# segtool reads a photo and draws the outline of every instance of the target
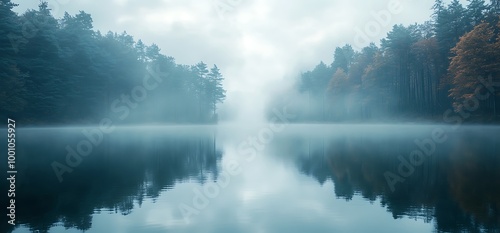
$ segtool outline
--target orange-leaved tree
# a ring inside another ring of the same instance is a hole
[[[484,89],[481,93],[475,90],[485,84],[485,80],[493,79],[494,82],[499,79],[500,71],[500,40],[499,36],[495,36],[495,30],[500,29],[500,24],[496,25],[497,29],[494,28],[487,23],[481,23],[475,27],[472,31],[464,35],[452,50],[455,55],[452,58],[449,68],[452,86],[449,91],[449,95],[453,100],[453,105],[456,111],[460,111],[464,109],[464,104],[471,100],[478,99],[478,94],[484,95]],[[491,96],[490,101],[495,101],[496,96]]]

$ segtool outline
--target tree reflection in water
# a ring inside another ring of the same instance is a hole
[[[97,211],[110,211],[125,215],[130,214],[135,206],[140,206],[146,198],[157,198],[163,190],[172,188],[177,182],[194,181],[202,183],[210,179],[216,179],[219,172],[219,163],[223,152],[217,148],[214,132],[204,132],[182,135],[160,133],[150,133],[135,137],[134,132],[124,132],[107,136],[99,147],[95,147],[93,152],[83,159],[82,163],[71,172],[64,175],[64,181],[60,183],[50,165],[54,161],[64,161],[66,153],[64,147],[78,142],[79,130],[65,130],[41,131],[33,130],[18,133],[18,168],[16,205],[17,217],[17,225],[22,224],[34,232],[48,232],[51,227],[56,225],[88,231],[92,225],[92,215]],[[14,229],[10,228],[2,232],[9,232]],[[21,144],[29,142],[29,146]]]
[[[406,155],[415,149],[414,138],[407,136],[388,137],[369,135],[320,136],[316,135],[307,137],[299,136],[278,140],[273,149],[286,155],[285,159],[292,158],[302,173],[313,177],[322,185],[326,182],[334,182],[335,196],[349,201],[357,194],[372,203],[379,199],[382,205],[392,214],[395,219],[405,217],[422,219],[426,222],[435,221],[435,226],[438,231],[451,232],[468,232],[497,231],[500,227],[500,171],[499,140],[496,134],[464,128],[463,132],[451,134],[447,143],[436,147],[436,152],[427,158],[421,166],[416,166],[414,172],[402,182],[396,183],[394,193],[390,189],[383,174],[388,171],[396,172],[400,163],[397,157]]]

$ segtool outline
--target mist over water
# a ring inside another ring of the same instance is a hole
[[[0,170],[7,178],[1,179],[3,216],[0,232],[16,233],[37,232],[187,232],[288,232],[292,233],[307,232],[500,232],[500,67],[500,1],[461,0],[439,1],[364,0],[295,2],[281,0],[147,1],[76,1],[54,0],[38,2],[2,0],[0,7],[0,118],[9,122],[6,127],[0,125],[0,150],[8,153]]]
[[[464,126],[458,129],[445,125],[397,124],[393,125],[373,124],[291,124],[261,140],[263,130],[250,127],[240,128],[222,124],[218,126],[163,126],[117,127],[114,132],[104,136],[102,143],[92,149],[71,172],[63,174],[63,181],[59,182],[51,166],[53,162],[67,163],[68,145],[77,152],[77,143],[86,137],[81,132],[93,128],[87,127],[20,129],[18,134],[18,156],[19,176],[16,184],[21,191],[18,197],[19,227],[6,229],[14,232],[43,231],[56,232],[84,230],[91,232],[116,231],[123,227],[148,232],[164,231],[187,232],[200,231],[208,226],[213,226],[208,232],[235,231],[248,233],[264,227],[273,231],[302,232],[307,229],[365,232],[369,230],[396,232],[403,230],[411,232],[495,230],[499,228],[498,215],[499,178],[498,137],[499,127],[483,126]],[[411,156],[412,151],[423,150],[415,141],[430,140],[435,129],[441,129],[447,140],[443,143],[435,142],[432,154],[423,156],[417,164]],[[402,179],[394,183],[394,192],[385,176],[389,172]],[[193,208],[186,212],[186,206]]]

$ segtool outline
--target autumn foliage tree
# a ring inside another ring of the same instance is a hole
[[[500,24],[496,25],[496,29],[491,26],[487,23],[483,23],[478,25],[470,32],[464,35],[452,50],[455,55],[452,59],[450,65],[449,70],[451,77],[452,88],[449,90],[450,96],[454,100],[453,105],[456,111],[461,111],[464,107],[464,103],[474,98],[479,99],[477,95],[484,95],[477,90],[484,83],[486,79],[497,79],[500,72],[500,37],[493,32],[500,29]],[[496,105],[496,95],[491,98],[494,108]]]
[[[421,24],[395,25],[385,38],[381,40],[378,46],[373,43],[359,51],[355,51],[350,44],[334,49],[332,64],[328,66],[321,62],[313,71],[303,72],[299,80],[298,90],[307,101],[297,101],[295,108],[309,113],[297,121],[344,121],[399,119],[409,120],[422,119],[438,119],[453,106],[458,112],[464,108],[463,103],[477,96],[476,88],[480,85],[487,86],[497,86],[500,81],[500,25],[500,0],[467,0],[465,7],[460,0],[451,0],[447,5],[441,0],[436,0],[433,9],[432,19]],[[496,109],[500,109],[500,92],[487,87],[488,94],[483,87],[479,95],[488,96],[480,105],[479,110],[475,109],[474,115],[484,119],[496,116]]]
[[[344,113],[348,115],[348,106],[347,101],[350,87],[349,82],[350,82],[349,78],[343,68],[338,68],[332,77],[328,85],[327,94],[328,92],[329,98],[328,115],[333,116],[333,118],[338,120],[346,117],[341,115]]]

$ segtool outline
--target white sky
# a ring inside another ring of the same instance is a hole
[[[429,20],[434,0],[351,0],[347,1],[329,0],[292,1],[286,0],[113,0],[107,1],[89,0],[47,0],[56,17],[62,17],[65,11],[73,15],[82,10],[92,15],[94,22],[94,28],[103,32],[111,31],[118,32],[126,31],[136,39],[142,39],[146,44],[157,43],[164,54],[175,57],[178,63],[191,64],[203,61],[209,65],[217,64],[225,77],[225,86],[228,91],[225,108],[238,107],[241,115],[252,115],[259,114],[268,95],[281,86],[291,83],[285,80],[291,80],[302,71],[311,69],[322,60],[329,65],[332,61],[334,48],[349,43],[356,49],[369,44],[356,42],[357,28],[364,32],[367,25],[380,25],[380,31],[369,35],[368,40],[378,43],[396,23],[409,24]],[[401,13],[391,14],[388,23],[378,23],[373,13],[389,10],[388,5],[391,1],[399,3],[402,9]],[[21,5],[15,9],[20,13],[29,8],[37,8],[38,0],[13,0]]]

